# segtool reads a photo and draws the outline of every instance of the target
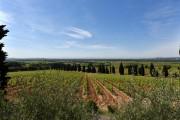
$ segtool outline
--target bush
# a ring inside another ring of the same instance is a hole
[[[98,112],[98,107],[94,101],[91,100],[87,102],[87,106],[88,112],[94,113],[93,114]]]
[[[126,108],[122,109],[121,109],[116,113],[115,118],[118,120],[178,120],[180,117],[180,106],[173,107],[173,102],[178,100],[177,96],[172,88],[165,88],[165,90],[162,86],[162,88],[159,88],[151,92],[150,92],[145,96],[135,96],[132,103],[127,106]],[[179,95],[178,97],[180,97]],[[170,93],[172,94],[169,94]]]

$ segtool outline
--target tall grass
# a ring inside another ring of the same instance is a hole
[[[0,118],[4,120],[4,119],[9,120],[84,120],[95,119],[96,115],[93,113],[89,112],[87,108],[89,106],[81,100],[78,96],[77,92],[78,92],[79,85],[82,75],[77,73],[78,74],[73,75],[72,73],[68,74],[66,73],[62,73],[58,71],[46,71],[43,76],[41,72],[37,72],[36,76],[40,75],[41,79],[39,80],[37,76],[36,84],[31,85],[33,86],[31,90],[27,89],[22,90],[17,98],[16,102],[5,102],[1,95],[0,102]],[[26,77],[31,79],[32,78],[28,77],[27,76],[31,75],[27,72],[28,73],[24,73],[24,77],[22,80],[26,81]],[[31,73],[33,80],[35,79],[32,74],[33,73]],[[13,82],[16,79],[12,78]],[[44,83],[43,81],[42,77],[43,79],[44,77]],[[14,84],[12,81],[10,82],[11,85],[11,82]],[[24,84],[26,83],[25,81]]]
[[[134,98],[132,103],[116,112],[115,118],[119,120],[179,120],[180,118],[180,94],[177,92],[180,92],[180,91],[176,91],[176,90],[172,88],[168,88],[160,87],[162,88],[157,88],[152,91],[145,94],[137,95]]]

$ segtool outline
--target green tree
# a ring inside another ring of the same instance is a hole
[[[79,63],[78,68],[78,72],[82,71],[81,70],[81,65]]]
[[[146,75],[145,74],[144,66],[143,63],[139,69],[139,74],[142,76]]]
[[[105,68],[105,73],[108,74],[109,74],[109,70],[107,66]]]
[[[7,74],[8,68],[5,61],[7,56],[7,53],[3,51],[4,44],[1,42],[0,43],[0,88],[3,89],[7,86],[8,77],[6,76]],[[7,36],[8,31],[9,32],[7,29],[3,29],[5,28],[5,25],[0,25],[0,39],[1,41],[3,37]]]
[[[119,71],[120,75],[124,75],[124,67],[121,61],[119,68]]]
[[[82,72],[86,72],[86,66],[83,66]]]
[[[154,66],[152,62],[150,65],[150,69],[149,67],[150,71],[150,75],[153,76],[154,76],[155,67]]]
[[[96,73],[96,67],[94,65],[92,68],[92,73]]]
[[[165,65],[164,65],[162,70],[162,74],[166,77],[168,77],[169,73],[168,72],[168,67]]]
[[[136,64],[132,66],[132,74],[136,76],[138,73],[138,64],[137,66]]]
[[[132,64],[128,65],[128,75],[131,75],[132,73],[132,65],[130,65]]]

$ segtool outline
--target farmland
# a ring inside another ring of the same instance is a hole
[[[62,119],[101,119],[101,117],[126,120],[127,119],[180,119],[180,81],[179,77],[173,77],[172,73],[179,70],[177,68],[179,64],[178,62],[170,63],[165,63],[172,66],[169,71],[170,75],[164,78],[162,74],[158,77],[153,77],[148,74],[148,69],[147,67],[145,76],[135,75],[128,75],[126,68],[125,71],[125,75],[119,75],[118,70],[118,66],[120,62],[112,62],[116,69],[116,74],[92,73],[79,71],[67,71],[54,69],[48,70],[44,70],[9,72],[8,74],[11,78],[8,83],[8,87],[6,89],[5,99],[9,102],[1,102],[2,109],[0,112],[4,119],[13,119],[13,117],[21,119]],[[159,65],[159,72],[164,63],[154,62],[157,69]],[[147,65],[151,62],[143,62],[143,64]],[[131,64],[128,62],[123,62],[125,67],[126,64]],[[92,64],[99,64],[97,61]],[[5,115],[10,113],[10,116]],[[87,63],[81,63],[87,65]]]

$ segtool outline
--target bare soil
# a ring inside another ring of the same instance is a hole
[[[127,104],[133,100],[132,98],[127,95],[127,94],[122,91],[121,91],[113,84],[109,82],[106,83],[112,85],[112,92],[99,80],[97,80],[93,79],[86,75],[87,85],[88,89],[87,90],[88,95],[86,96],[88,96],[88,100],[92,100],[97,104],[99,108],[105,111],[109,110],[108,109],[108,106],[118,106],[118,108],[123,106],[123,105]],[[98,93],[96,90],[96,86],[97,87],[100,89]]]

